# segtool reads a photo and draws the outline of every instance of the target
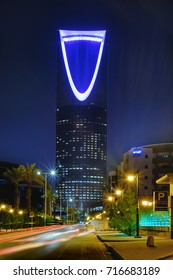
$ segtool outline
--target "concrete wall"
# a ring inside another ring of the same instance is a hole
[[[107,230],[109,229],[108,220],[93,220],[90,222],[90,226],[91,224],[94,228],[94,230],[99,231],[100,229],[100,231],[104,230],[102,231]]]
[[[140,230],[140,234],[143,235],[147,235],[145,236],[151,235],[163,237],[168,238],[170,237],[169,227],[141,227]]]

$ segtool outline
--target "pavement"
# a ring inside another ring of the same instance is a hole
[[[173,260],[173,239],[165,238],[166,237],[153,236],[152,239],[153,239],[152,246],[148,246],[147,244],[148,236],[143,236],[140,238],[136,238],[133,236],[127,236],[124,234],[116,232],[102,231],[96,231],[95,233],[99,239],[100,240],[105,243],[106,246],[109,251],[112,255],[114,259],[125,260]]]

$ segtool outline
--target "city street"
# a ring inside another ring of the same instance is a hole
[[[97,236],[91,231],[87,231],[85,225],[59,225],[57,226],[52,226],[48,227],[25,230],[13,232],[1,233],[0,236],[0,259],[3,260],[68,260],[99,260],[112,259],[110,254],[107,251],[105,246],[102,242],[98,240]]]

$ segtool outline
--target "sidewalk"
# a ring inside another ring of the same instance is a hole
[[[167,260],[165,259],[173,260],[173,239],[169,239],[161,237],[154,236],[154,246],[149,247],[148,245],[147,247],[147,240],[148,236],[142,236],[142,238],[135,238],[132,236],[128,236],[114,232],[96,232],[97,237],[102,241],[103,241],[109,250],[117,259],[132,260]]]

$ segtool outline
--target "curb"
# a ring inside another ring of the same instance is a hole
[[[170,258],[173,257],[173,254],[169,254],[171,255],[168,255],[164,257],[159,258],[156,260],[165,260]]]
[[[105,241],[102,240],[100,236],[97,235],[97,237],[100,241],[104,243],[107,249],[107,250],[111,255],[114,260],[124,260],[124,258],[111,247],[113,246],[109,246],[106,242],[105,244]]]
[[[106,248],[107,246],[107,251],[111,253],[112,258],[115,260],[124,260],[124,258],[111,247],[113,246],[108,246],[105,242]]]

